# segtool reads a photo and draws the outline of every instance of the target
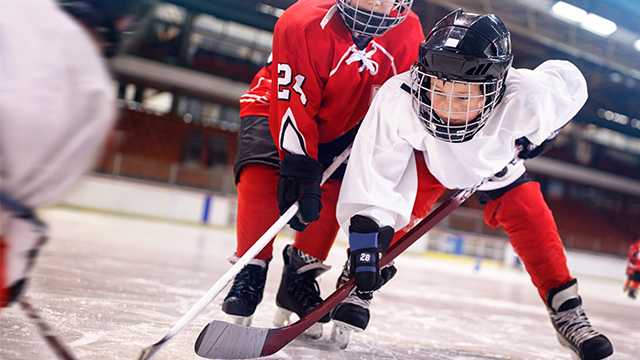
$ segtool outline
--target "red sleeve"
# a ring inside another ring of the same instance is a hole
[[[634,257],[634,255],[638,250],[638,244],[635,244],[635,243],[631,245],[628,251],[628,255],[627,257],[630,262]]]
[[[630,273],[628,272],[640,271],[640,263],[638,254],[640,251],[640,241],[639,243],[633,244],[630,248],[628,254],[628,265],[627,272]]]
[[[285,13],[276,24],[273,36],[273,50],[272,98],[270,114],[270,125],[272,134],[281,153],[285,151],[317,159],[319,137],[316,118],[320,105],[323,85],[312,60],[311,45],[315,54],[321,54],[323,44],[308,38],[305,33],[304,22],[295,19],[295,13],[289,16]]]
[[[269,114],[270,99],[271,83],[271,62],[263,67],[257,72],[249,86],[249,89],[240,98],[240,117],[253,116],[262,116],[267,117]]]

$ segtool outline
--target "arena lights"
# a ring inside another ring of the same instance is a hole
[[[284,12],[284,10],[264,3],[259,3],[257,6],[257,10],[265,14],[272,15],[279,18]]]
[[[639,38],[636,42],[635,40],[634,46],[637,51],[640,51],[640,40]]]
[[[587,17],[588,13],[583,9],[559,0],[552,8],[552,11],[555,16],[569,22],[579,24]]]
[[[586,18],[582,21],[581,26],[584,29],[601,36],[606,37],[614,33],[617,29],[617,25],[612,21],[592,13],[589,13]]]
[[[562,20],[577,25],[586,30],[601,36],[606,37],[612,34],[617,30],[617,26],[615,22],[592,13],[588,13],[586,10],[559,0],[551,9],[553,15]]]
[[[640,119],[635,118],[606,109],[601,108],[597,110],[597,115],[602,119],[613,122],[618,124],[632,127],[632,128],[640,130]]]

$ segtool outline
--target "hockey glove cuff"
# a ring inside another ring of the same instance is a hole
[[[553,142],[558,135],[559,131],[555,131],[553,134],[539,145],[535,145],[529,140],[525,137],[518,138],[515,142],[516,146],[519,147],[518,157],[525,160],[534,158],[543,154],[550,150]]]
[[[356,284],[359,291],[366,292],[377,290],[394,276],[396,271],[395,267],[389,266],[381,270],[379,264],[381,256],[388,248],[394,233],[393,228],[386,226],[380,229],[375,221],[370,218],[363,216],[357,215],[351,218],[349,230],[349,237],[351,273],[355,278]]]

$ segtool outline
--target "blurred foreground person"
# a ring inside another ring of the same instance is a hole
[[[91,167],[115,119],[115,96],[113,87],[98,47],[88,32],[59,8],[53,0],[0,2],[0,103],[0,308],[7,306],[18,299],[25,289],[29,275],[41,247],[47,240],[47,226],[34,212],[38,207],[55,202]]]
[[[636,299],[637,295],[637,292],[640,287],[640,237],[635,243],[630,246],[628,254],[628,263],[626,271],[627,279],[624,286],[624,290],[631,299]]]

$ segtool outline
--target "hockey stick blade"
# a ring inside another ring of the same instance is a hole
[[[243,359],[260,357],[269,329],[265,328],[254,328],[242,326],[221,321],[214,320],[207,325],[202,331],[198,337],[195,344],[196,353],[201,356],[209,358],[224,358]]]
[[[221,321],[212,321],[201,331],[195,344],[195,351],[199,356],[212,359],[239,359],[261,357],[274,354],[292,341],[346,298],[354,287],[354,280],[351,279],[331,294],[320,306],[295,323],[284,327],[267,329],[261,328],[243,327]],[[399,255],[447,216],[469,197],[474,193],[477,187],[465,190],[457,191],[391,246],[381,260],[381,266],[389,264]]]

